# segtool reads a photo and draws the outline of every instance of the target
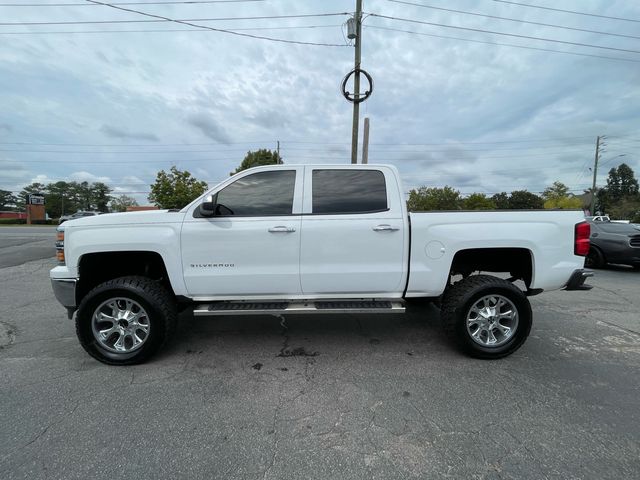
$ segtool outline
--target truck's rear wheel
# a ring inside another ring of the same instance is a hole
[[[76,316],[76,332],[82,346],[92,356],[103,363],[115,365],[126,365],[140,363],[146,360],[164,345],[174,333],[177,315],[176,306],[171,295],[161,284],[146,277],[132,276],[110,280],[99,285],[89,292],[82,301]]]
[[[444,295],[442,303],[441,316],[445,333],[465,352],[475,357],[490,359],[500,358],[509,355],[521,347],[529,334],[532,322],[532,314],[529,302],[524,293],[509,281],[487,275],[475,275],[466,278],[452,286]]]

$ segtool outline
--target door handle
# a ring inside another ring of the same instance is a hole
[[[291,233],[296,231],[295,228],[291,227],[283,226],[275,226],[268,229],[268,231],[272,233]]]
[[[397,227],[392,227],[391,225],[387,224],[383,224],[373,227],[374,232],[375,231],[396,231],[400,229]]]

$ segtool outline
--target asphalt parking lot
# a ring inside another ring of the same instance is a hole
[[[426,478],[494,479],[616,479],[640,477],[640,272],[620,267],[598,271],[591,292],[550,292],[531,299],[535,317],[531,336],[522,349],[500,361],[479,361],[464,357],[452,349],[440,332],[436,307],[414,304],[407,315],[381,316],[356,315],[289,317],[285,330],[274,317],[194,318],[184,314],[172,345],[144,366],[110,368],[92,359],[78,346],[73,325],[52,295],[47,272],[55,263],[41,248],[54,241],[53,229],[19,230],[0,227],[0,476],[4,479],[196,478],[209,479],[403,479]]]

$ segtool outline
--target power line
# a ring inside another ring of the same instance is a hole
[[[207,30],[249,38],[258,39],[281,43],[319,46],[338,47],[346,47],[349,45],[343,44],[335,44],[311,42],[302,41],[288,40],[258,35],[227,30],[191,23],[187,21],[175,20],[168,17],[147,13],[132,9],[112,5],[107,3],[103,3],[95,0],[86,0],[90,3],[97,4],[119,10],[137,14],[153,18],[172,22]],[[329,14],[323,14],[326,16]]]
[[[167,143],[125,144],[121,143],[115,144],[97,144],[75,143],[52,143],[30,142],[10,142],[0,143],[0,145],[19,145],[42,146],[68,146],[91,147],[155,147],[178,146],[223,146],[226,148],[227,145],[247,145],[260,144],[275,143],[277,140],[260,140],[258,141],[237,142],[213,143],[175,143],[171,144]],[[238,147],[237,149],[245,148],[243,147]],[[592,137],[584,137],[588,139]]]
[[[616,20],[623,21],[640,23],[640,20],[619,17],[607,16],[603,15],[584,12],[569,10],[555,8],[537,5],[521,3],[512,1],[502,0],[492,0],[496,2],[515,5],[529,8],[533,8],[572,14],[595,17]]]
[[[188,28],[182,29],[163,29],[131,30],[109,30],[61,31],[52,31],[8,32],[0,32],[0,35],[33,35],[56,34],[91,34],[114,33],[155,33],[178,32],[209,33],[207,30]],[[299,29],[313,29],[320,28],[341,27],[343,24],[333,24],[329,25],[316,25],[294,26],[270,27],[235,28],[231,31],[237,32],[242,31],[282,30]]]
[[[498,141],[472,142],[467,142],[451,140],[457,144],[485,144],[508,143],[523,143],[536,142],[559,141],[581,139],[592,139],[592,136],[576,136],[574,137],[552,137],[548,138],[538,137],[526,139],[522,139]],[[411,146],[420,146],[443,145],[451,145],[451,143],[382,143],[376,142],[369,145]],[[284,140],[280,143],[303,144],[341,145],[350,145],[350,142],[334,143],[301,141]]]
[[[139,144],[117,143],[55,143],[33,142],[0,142],[0,145],[57,146],[92,147],[147,147],[186,146],[216,146],[227,147],[227,145],[238,145],[249,146],[257,144],[261,144],[276,143],[275,139],[264,139],[240,142],[210,143],[149,143]],[[384,146],[444,146],[467,145],[503,144],[516,143],[561,142],[571,140],[588,139],[590,144],[593,137],[589,135],[582,136],[562,137],[542,137],[520,138],[509,140],[483,141],[480,142],[451,140],[447,142],[423,143],[404,143],[379,142],[371,143],[371,145]],[[350,142],[322,142],[290,140],[280,140],[281,144],[306,145],[350,145]],[[628,138],[635,141],[637,139],[631,139],[629,135],[609,135],[608,138]],[[585,141],[575,145],[580,145],[586,143]],[[241,149],[246,147],[238,147],[235,149]]]
[[[525,39],[543,41],[570,45],[609,50],[640,54],[639,50],[624,49],[599,45],[588,44],[579,42],[573,42],[561,40],[510,33],[494,31],[468,27],[464,27],[424,21],[371,13],[370,16],[404,22],[435,26],[446,28],[469,31],[499,35]]]
[[[101,166],[103,165],[155,163],[178,162],[182,163],[195,162],[210,162],[214,161],[223,162],[237,162],[240,157],[214,157],[208,156],[204,158],[175,158],[144,160],[112,160],[108,161],[74,160],[66,160],[62,161],[39,159],[41,160],[20,160],[21,164],[33,163],[34,164],[46,164],[50,166],[81,165]],[[548,153],[526,154],[498,155],[489,155],[479,154],[474,159],[470,159],[469,156],[463,157],[458,156],[454,157],[448,156],[443,159],[447,161],[464,160],[478,160],[482,161],[487,160],[498,160],[507,159],[511,160],[526,159],[538,157],[563,156],[569,155],[578,158],[585,156],[588,152],[546,152]],[[408,162],[424,160],[427,161],[433,160],[433,157],[427,157],[425,151],[425,158],[416,158],[381,156],[384,152],[371,153],[371,162],[387,162],[404,161]],[[290,155],[287,157],[294,160],[298,159],[317,160],[323,161],[328,160],[332,160],[341,161],[350,156],[347,152],[343,155],[332,156],[328,155]],[[97,155],[94,153],[81,152],[93,156]],[[442,160],[442,157],[436,158]]]
[[[393,3],[404,4],[424,8],[475,16],[520,23],[570,30],[575,31],[620,37],[636,39],[640,39],[638,36],[594,30],[580,28],[563,25],[545,23],[507,17],[503,17],[499,16],[446,8],[411,2],[400,0],[386,0]]]
[[[131,5],[165,5],[188,4],[207,4],[230,3],[262,2],[266,0],[197,0],[183,1],[163,1],[141,2],[115,2],[111,5],[133,6]],[[0,5],[0,7],[62,7],[71,6],[75,7],[98,6],[100,5],[88,3],[29,3],[17,4],[5,3]]]
[[[198,150],[156,151],[92,151],[70,150],[26,150],[4,149],[0,149],[0,152],[25,153],[45,153],[68,154],[88,154],[92,155],[99,154],[105,154],[109,155],[120,154],[173,154],[196,153],[228,153],[230,150]]]
[[[36,22],[1,22],[0,26],[32,26],[55,25],[73,25],[96,24],[116,24],[139,23],[159,23],[170,22],[183,23],[196,21],[201,22],[226,21],[240,21],[255,20],[278,19],[307,18],[312,18],[350,15],[346,12],[307,14],[259,16],[234,17],[195,18],[179,19],[171,19],[157,15],[139,12],[139,14],[156,18],[151,20],[106,20],[84,21]],[[112,7],[117,9],[135,13],[138,11],[117,7]],[[96,3],[96,5],[112,6],[112,4],[100,3]],[[210,28],[202,25],[190,25],[200,28]]]
[[[384,146],[441,146],[498,144],[519,143],[529,143],[586,139],[592,140],[593,136],[577,136],[573,137],[537,137],[526,139],[474,142],[455,141],[455,143],[448,142],[432,143],[382,143],[378,142],[372,143],[369,145]],[[1,145],[55,146],[94,147],[140,147],[193,146],[224,146],[219,143],[156,143],[134,144],[113,143],[107,144],[67,143],[18,142],[0,142]],[[281,144],[308,145],[350,145],[350,142],[319,142],[287,140],[280,140]],[[268,139],[264,140],[241,142],[227,142],[223,145],[248,145],[273,143],[277,140]],[[609,136],[611,138],[624,137],[622,136]],[[240,149],[245,147],[237,147]]]
[[[507,146],[501,145],[489,147],[459,148],[463,144],[458,145],[454,144],[444,144],[438,145],[442,149],[430,149],[410,150],[394,148],[392,149],[382,149],[378,148],[370,149],[370,152],[380,152],[389,153],[393,152],[406,153],[417,153],[460,152],[495,151],[529,151],[536,150],[559,149],[565,151],[568,149],[575,150],[576,147],[585,147],[590,148],[589,144],[585,142],[573,143],[561,145],[523,146]],[[290,150],[294,150],[322,152],[326,152],[326,149],[303,148],[286,146],[286,142],[280,142],[284,144],[283,149]],[[381,147],[377,143],[374,147]]]
[[[559,145],[553,145],[555,146],[522,148],[521,149],[513,148],[493,148],[465,149],[457,148],[453,149],[431,150],[416,150],[394,149],[370,149],[370,153],[375,154],[421,154],[444,153],[472,153],[495,152],[533,152],[537,151],[539,155],[557,153],[555,154],[566,153],[577,153],[589,148],[585,145],[579,148],[575,147],[571,147],[565,148]],[[342,151],[315,149],[303,149],[284,146],[281,148],[295,156],[299,152],[326,154],[348,154],[346,150]],[[555,148],[563,150],[542,152],[540,150],[546,148]],[[20,152],[18,149],[13,152]]]
[[[602,55],[582,53],[557,50],[545,48],[495,42],[486,41],[456,37],[432,34],[388,27],[366,25],[365,28],[369,28],[385,30],[438,38],[458,40],[467,42],[517,48],[563,54],[604,59],[637,63],[640,63],[640,60],[629,59],[620,57],[614,57]]]
[[[215,149],[195,150],[191,149],[177,150],[152,150],[148,151],[134,150],[109,150],[105,151],[101,150],[71,150],[13,149],[0,148],[0,152],[21,153],[45,153],[68,154],[104,154],[108,155],[121,154],[174,154],[197,153],[227,153],[245,151],[241,148],[229,149]],[[525,151],[555,149],[562,149],[563,152],[568,152],[582,146],[588,146],[584,143],[577,144],[553,145],[547,145],[532,147],[503,147],[459,148],[426,149],[416,150],[392,149],[381,149],[383,150],[374,149],[369,151],[373,153],[379,152],[384,153],[449,153],[453,152],[458,153],[462,153],[502,151]],[[328,151],[325,149],[318,149],[287,147],[283,141],[283,149],[322,153]],[[442,145],[442,147],[456,147],[456,145]]]
[[[640,138],[637,139],[628,137],[629,136],[611,136],[607,138],[614,139],[618,139],[617,142],[639,142],[640,140]]]

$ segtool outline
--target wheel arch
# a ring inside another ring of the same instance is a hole
[[[593,243],[590,243],[590,248],[592,248],[600,253],[605,261],[606,261],[606,255],[604,249],[600,246]]]
[[[601,246],[590,243],[590,249],[586,259],[585,260],[585,264],[589,268],[601,268],[605,266],[609,260],[608,260],[604,250]],[[591,253],[592,249],[600,257],[594,262],[591,258]]]
[[[529,248],[495,247],[490,248],[475,248],[463,249],[456,252],[453,258],[450,271],[451,276],[461,275],[465,277],[475,271],[479,271],[499,273],[502,272],[509,273],[514,280],[519,279],[523,281],[528,290],[532,284],[534,273],[534,254]]]
[[[175,296],[163,257],[160,253],[153,251],[108,251],[106,252],[95,252],[82,254],[78,262],[78,281],[76,289],[76,302],[78,306],[86,294],[99,284],[120,277],[137,275],[155,280],[162,284],[171,294]]]

